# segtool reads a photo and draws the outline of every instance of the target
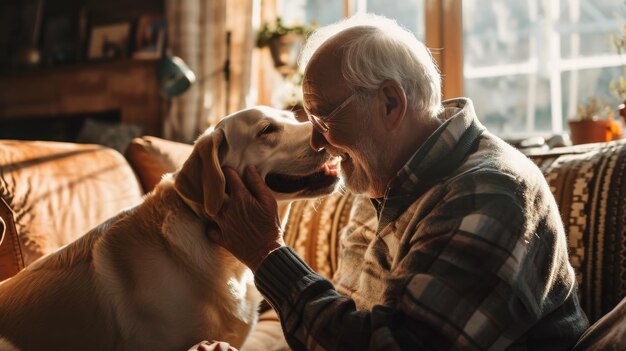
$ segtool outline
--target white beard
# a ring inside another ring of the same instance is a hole
[[[351,154],[349,159],[341,163],[341,175],[347,188],[351,190],[353,193],[362,194],[370,193],[372,189],[374,175],[372,173],[373,170],[377,168],[371,163],[379,163],[379,160],[374,156],[377,152],[371,140],[365,140],[361,139],[358,144],[354,148],[358,150],[359,153]]]
[[[358,143],[352,148],[349,159],[341,163],[340,173],[347,188],[354,193],[361,194],[365,194],[371,197],[381,197],[386,189],[385,174],[390,170],[392,157],[385,154],[395,148],[386,146],[385,151],[377,147],[372,138],[359,138]],[[373,130],[372,123],[367,123],[362,130]],[[364,121],[372,121],[375,116],[367,116]]]

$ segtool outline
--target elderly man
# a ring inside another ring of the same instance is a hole
[[[569,350],[589,324],[577,300],[574,272],[568,260],[564,231],[555,201],[540,171],[523,155],[486,130],[477,119],[471,101],[463,98],[440,102],[440,75],[427,49],[413,35],[389,19],[371,15],[361,15],[321,29],[311,36],[304,51],[305,73],[303,84],[304,106],[314,129],[310,138],[311,147],[341,157],[341,173],[348,190],[369,196],[379,218],[375,236],[367,243],[362,257],[340,267],[356,277],[350,297],[337,293],[332,283],[315,273],[282,240],[275,201],[255,169],[248,169],[241,180],[233,170],[225,168],[230,198],[216,220],[222,232],[208,234],[253,270],[257,287],[279,314],[286,340],[293,349],[363,350],[368,349],[506,349]]]

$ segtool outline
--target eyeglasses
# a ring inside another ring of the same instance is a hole
[[[335,116],[353,100],[356,95],[352,94],[343,102],[336,108],[326,116],[322,118],[311,113],[307,113],[308,119],[312,124],[313,126],[319,133],[324,134],[328,132],[329,128],[326,122],[330,120]]]

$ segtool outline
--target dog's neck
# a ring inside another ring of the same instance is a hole
[[[222,258],[222,262],[226,262],[228,266],[237,265],[243,265],[226,250],[214,244],[206,234],[208,228],[216,225],[212,218],[205,215],[204,211],[200,211],[183,198],[176,190],[174,186],[174,177],[164,179],[158,183],[154,190],[145,197],[144,202],[151,213],[150,217],[154,219],[152,225],[157,225],[152,230],[163,235],[167,244],[184,251],[190,260],[195,261],[207,256],[201,251],[206,247]],[[206,267],[207,262],[194,262],[193,266],[212,269],[216,267]],[[195,242],[192,248],[187,246],[190,241]],[[236,268],[231,266],[230,270]]]
[[[213,220],[209,217],[208,217],[202,205],[202,204],[197,203],[190,200],[181,195],[176,189],[174,184],[175,182],[175,174],[169,174],[163,179],[158,183],[153,192],[158,191],[166,191],[169,193],[173,192],[178,200],[191,212],[201,221],[205,222]]]

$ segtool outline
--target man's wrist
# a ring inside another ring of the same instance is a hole
[[[258,257],[258,258],[251,262],[249,262],[248,267],[254,272],[252,273],[256,273],[256,272],[263,262],[270,254],[276,250],[285,246],[284,241],[281,240],[280,242],[275,242],[265,248],[264,252],[266,252]]]

